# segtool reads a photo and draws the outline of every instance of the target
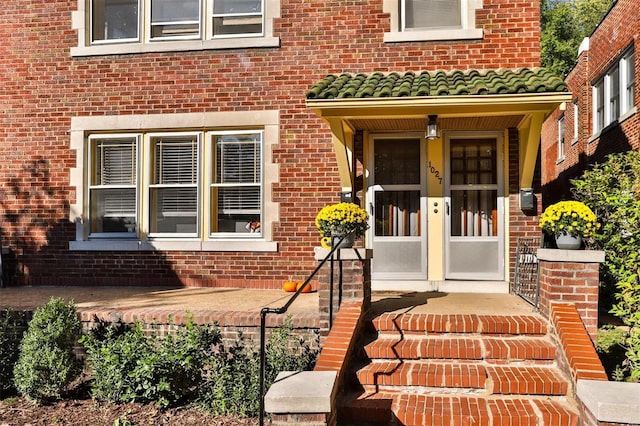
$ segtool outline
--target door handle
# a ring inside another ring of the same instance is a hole
[[[373,216],[374,212],[374,208],[373,203],[372,204],[370,201],[369,206],[370,215]]]
[[[447,200],[445,203],[446,210],[446,214],[449,215],[450,213],[449,207],[449,203]]]

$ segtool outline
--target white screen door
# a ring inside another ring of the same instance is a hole
[[[372,149],[372,184],[369,189],[369,212],[371,216],[371,235],[372,247],[375,254],[372,264],[372,278],[381,280],[398,279],[426,279],[426,254],[425,179],[423,169],[425,162],[424,138],[418,137],[390,137],[380,136],[373,138]]]
[[[498,136],[458,137],[451,136],[447,138],[446,162],[448,166],[447,183],[445,190],[445,279],[480,280],[504,280],[504,236],[503,201],[502,138]]]

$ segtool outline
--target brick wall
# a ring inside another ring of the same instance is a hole
[[[308,253],[319,242],[312,218],[323,205],[337,201],[340,189],[329,127],[304,106],[305,91],[326,73],[447,69],[522,67],[539,65],[539,2],[486,0],[476,16],[476,24],[484,30],[484,39],[469,41],[383,43],[383,33],[389,30],[389,16],[383,13],[382,0],[333,0],[324,2],[281,0],[281,17],[274,21],[274,34],[282,40],[279,48],[212,50],[71,58],[69,49],[77,44],[77,33],[71,26],[71,14],[77,7],[77,0],[52,0],[45,3],[3,0],[0,18],[0,85],[2,89],[0,96],[0,231],[4,245],[11,247],[17,283],[40,285],[145,285],[178,284],[198,286],[279,287],[283,279],[306,276],[315,266]],[[70,184],[69,170],[77,166],[74,152],[69,149],[70,119],[79,116],[187,113],[260,110],[275,109],[280,111],[280,140],[272,155],[280,170],[279,183],[270,188],[279,209],[280,220],[273,226],[273,238],[279,245],[278,253],[228,252],[69,252],[68,245],[75,237],[75,225],[69,222],[69,205],[76,201],[75,187]]]
[[[544,185],[545,205],[570,197],[570,179],[579,177],[590,164],[603,161],[609,153],[640,149],[640,118],[637,113],[625,116],[621,122],[615,122],[594,136],[593,127],[593,108],[592,85],[616,62],[628,47],[635,46],[635,107],[640,108],[640,49],[637,42],[640,35],[640,10],[634,0],[619,0],[591,36],[589,42],[589,50],[582,52],[576,65],[567,76],[566,81],[568,88],[578,105],[578,136],[573,135],[574,121],[573,105],[567,105],[565,111],[557,110],[545,121],[542,137],[542,153],[544,161],[542,182]],[[567,130],[565,141],[565,159],[558,162],[557,147],[558,133],[557,120],[563,113],[565,117],[565,126]]]

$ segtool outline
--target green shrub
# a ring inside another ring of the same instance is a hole
[[[81,333],[81,325],[73,302],[66,304],[62,299],[52,298],[46,305],[36,310],[29,324],[19,348],[19,357],[14,369],[14,381],[16,388],[21,395],[37,402],[46,402],[60,398],[63,392],[71,382],[77,378],[81,370],[81,364],[74,353],[74,348]]]
[[[10,310],[0,311],[0,396],[4,396],[14,391],[13,374],[13,370],[18,358],[19,352],[19,345],[23,332],[24,313]]]
[[[595,245],[605,251],[606,256],[601,275],[604,298],[613,293],[613,305],[610,311],[622,320],[630,329],[623,343],[626,350],[626,359],[624,363],[627,377],[634,381],[640,381],[640,226],[640,152],[631,151],[623,153],[610,155],[605,163],[595,165],[591,170],[585,172],[581,178],[572,181],[575,197],[589,206],[597,216],[602,226],[595,237]]]
[[[199,402],[202,407],[216,415],[226,415],[230,414],[242,417],[259,415],[259,396],[260,364],[259,353],[255,348],[255,343],[245,339],[240,335],[239,339],[227,348],[223,345],[219,346],[217,351],[213,354],[210,363],[210,373],[202,387]],[[282,326],[272,331],[266,344],[265,388],[268,388],[273,382],[280,371],[299,371],[312,369],[318,356],[318,351],[302,339],[296,340],[292,338],[293,334],[292,321],[289,315]]]
[[[217,329],[198,326],[189,321],[187,325],[178,329],[175,336],[160,338],[154,333],[146,334],[139,322],[129,331],[115,324],[98,333],[92,333],[82,338],[82,342],[87,350],[87,360],[92,373],[91,391],[95,398],[117,403],[136,402],[152,402],[165,407],[172,405],[194,395],[200,382],[212,346],[220,342],[220,335]]]

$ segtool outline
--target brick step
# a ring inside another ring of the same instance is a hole
[[[534,361],[551,361],[555,359],[556,348],[547,337],[515,337],[503,338],[478,336],[466,337],[458,335],[415,336],[417,335],[404,336],[400,334],[383,334],[377,339],[365,345],[365,353],[371,359],[421,359],[430,358],[459,359],[483,359],[496,362],[508,362],[529,360]]]
[[[485,365],[481,363],[456,363],[413,361],[394,361],[384,360],[370,363],[357,371],[356,375],[361,386],[367,390],[375,390],[381,387],[389,388],[395,387],[457,388],[486,390],[488,394],[519,395],[546,395],[563,396],[567,394],[569,385],[567,380],[560,374],[556,368],[548,366],[507,366]]]
[[[579,417],[564,400],[544,398],[521,398],[426,394],[405,394],[381,392],[347,396],[339,411],[338,424],[345,425],[471,425],[519,425],[523,426],[554,425],[577,426]]]
[[[373,362],[357,371],[356,375],[361,385],[366,389],[382,386],[414,386],[434,388],[455,388],[484,389],[487,381],[487,372],[482,364],[430,362],[412,361],[405,362],[385,360]]]
[[[524,315],[502,316],[470,314],[466,315],[458,314],[454,315],[440,314],[414,314],[410,313],[404,314],[384,313],[372,319],[372,324],[377,331],[382,333],[395,331],[396,332],[427,334],[436,333],[474,333],[502,335],[545,335],[547,331],[547,324],[543,318],[537,315]]]
[[[558,395],[563,396],[567,395],[569,384],[556,368],[544,366],[488,366],[486,369],[489,380],[488,391],[493,394],[514,395]]]

